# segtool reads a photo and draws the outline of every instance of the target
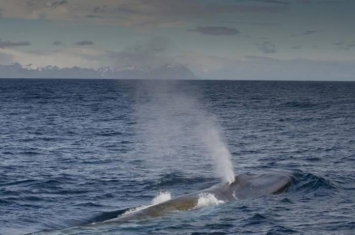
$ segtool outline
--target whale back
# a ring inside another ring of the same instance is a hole
[[[245,173],[247,174],[242,174],[235,177],[235,181],[230,184],[224,183],[218,184],[212,187],[202,191],[202,192],[214,194],[217,199],[225,201],[233,201],[238,200],[258,197],[266,195],[275,194],[281,193],[287,191],[290,185],[291,181],[291,177],[286,174],[259,174]]]
[[[281,193],[287,191],[291,182],[291,176],[284,174],[252,174],[248,173],[239,175],[236,177],[234,182],[230,184],[226,183],[218,184],[210,188],[200,191],[180,196],[159,204],[151,206],[147,208],[127,214],[112,220],[106,222],[126,222],[132,220],[137,220],[160,216],[172,211],[184,211],[194,209],[198,204],[198,200],[203,193],[208,194],[212,194],[219,200],[226,202],[258,197],[266,195]]]
[[[271,194],[277,194],[282,193],[287,191],[291,183],[291,177],[286,174],[254,174],[248,173],[246,174],[242,174],[237,176],[235,180],[230,186],[234,191],[237,199],[244,199],[258,197]]]

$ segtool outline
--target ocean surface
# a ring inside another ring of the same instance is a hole
[[[205,234],[355,234],[355,82],[286,82],[234,81],[147,81],[101,80],[44,80],[0,79],[0,234]],[[210,187],[220,182],[221,172],[215,172],[219,159],[211,157],[211,151],[219,146],[217,141],[227,146],[232,156],[233,169],[236,175],[249,172],[282,172],[292,175],[292,185],[287,193],[225,203],[209,203],[187,212],[173,212],[161,217],[117,225],[90,227],[84,225],[114,218],[137,206],[148,205],[157,201]],[[217,133],[218,139],[200,141],[210,133]]]

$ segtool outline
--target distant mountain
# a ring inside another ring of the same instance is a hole
[[[0,78],[103,78],[126,79],[185,79],[189,80],[193,79],[197,79],[196,75],[186,67],[181,65],[175,65],[167,64],[154,68],[132,66],[115,69],[108,67],[100,68],[96,70],[92,69],[76,67],[68,68],[61,68],[54,66],[48,66],[41,68],[33,69],[29,66],[23,66],[18,63],[14,63],[10,65],[0,65]]]

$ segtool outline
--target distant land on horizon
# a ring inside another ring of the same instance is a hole
[[[95,79],[99,78],[120,79],[170,79],[174,80],[178,79],[191,80],[199,79],[194,73],[184,66],[167,64],[153,68],[132,66],[119,69],[115,69],[108,67],[103,67],[98,69],[88,68],[83,68],[75,66],[71,68],[60,68],[56,66],[48,66],[41,68],[31,69],[30,65],[26,67],[18,63],[14,63],[10,65],[0,65],[0,78],[46,78],[50,79],[57,78],[66,78],[70,79],[83,78]]]
[[[230,79],[220,79],[202,78],[196,75],[188,68],[182,65],[168,64],[156,67],[143,67],[133,66],[116,69],[108,67],[104,67],[96,69],[90,68],[83,68],[76,66],[69,68],[60,68],[56,66],[48,66],[41,68],[31,68],[31,65],[23,66],[17,62],[9,65],[0,65],[0,79],[77,79],[123,79],[142,80],[147,79],[156,80],[160,80],[164,79],[169,80],[232,80]],[[342,80],[336,79],[332,80],[326,79],[320,79],[314,80],[311,76],[308,80],[303,78],[291,80],[287,79],[271,79],[266,75],[264,80],[259,77],[254,78],[256,79],[234,79],[237,81],[310,81],[317,81],[352,82],[352,80]]]

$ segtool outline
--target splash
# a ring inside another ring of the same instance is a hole
[[[171,199],[171,193],[169,192],[161,192],[155,197],[154,197],[149,205],[144,205],[137,207],[131,209],[122,214],[120,217],[128,215],[135,212],[140,211],[142,210],[158,204],[162,203]]]
[[[151,205],[154,205],[162,203],[171,199],[171,193],[167,191],[168,192],[160,192],[159,195],[158,195],[152,200]]]
[[[200,194],[199,195],[198,202],[196,208],[205,207],[209,206],[218,205],[222,203],[224,203],[224,201],[218,200],[213,194],[209,193],[202,193]]]

